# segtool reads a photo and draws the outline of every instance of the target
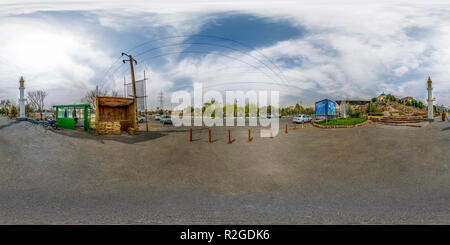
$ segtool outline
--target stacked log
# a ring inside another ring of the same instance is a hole
[[[96,134],[111,134],[120,135],[121,133],[121,126],[120,122],[98,122],[96,126],[97,128]]]
[[[96,133],[99,134],[106,134],[106,123],[104,122],[97,122],[96,125]]]
[[[127,129],[128,134],[133,135],[137,134],[138,132],[138,130],[134,128],[130,127]]]
[[[119,135],[121,134],[121,126],[120,122],[113,122],[112,129],[112,134]]]

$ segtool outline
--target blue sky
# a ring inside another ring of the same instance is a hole
[[[137,61],[136,76],[141,79],[144,69],[149,78],[148,91],[150,108],[157,107],[157,95],[161,90],[166,94],[166,107],[171,93],[178,90],[190,90],[193,82],[202,82],[207,89],[221,90],[280,90],[282,106],[301,102],[305,105],[311,105],[316,101],[326,98],[337,99],[369,99],[383,92],[401,96],[413,96],[424,101],[426,94],[426,80],[429,74],[434,82],[434,94],[438,104],[450,105],[450,48],[450,4],[438,1],[426,5],[417,3],[365,1],[355,4],[351,1],[330,2],[324,1],[317,2],[297,1],[258,3],[254,1],[227,2],[223,1],[168,1],[131,1],[125,5],[118,1],[98,1],[89,4],[66,1],[51,2],[27,1],[21,4],[5,3],[0,4],[0,49],[0,99],[17,99],[19,76],[24,76],[27,89],[46,89],[49,94],[46,104],[78,103],[83,95],[97,85],[107,90],[123,91],[123,79],[130,80],[128,64],[121,63],[120,53],[124,51],[134,55]]]

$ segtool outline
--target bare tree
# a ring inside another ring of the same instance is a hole
[[[0,108],[6,108],[6,101],[8,100],[1,100],[0,103]]]
[[[44,101],[47,95],[48,95],[47,92],[46,92],[42,90],[38,90],[36,91],[29,91],[27,94],[27,96],[30,102],[33,106],[39,110],[41,120],[43,119],[42,112],[44,108]]]
[[[83,97],[81,101],[84,103],[90,104],[91,106],[91,108],[95,109],[96,98],[97,94],[96,93],[96,89],[95,89],[87,92],[85,96]],[[105,90],[100,90],[99,88],[98,92],[98,96],[107,96],[108,92]]]
[[[12,106],[14,106],[13,100],[7,99],[5,100],[1,100],[0,103],[0,108],[4,108],[6,111],[6,113],[8,116],[12,108]]]
[[[111,92],[111,96],[114,97],[119,97],[119,92],[115,90],[114,90],[112,91]]]

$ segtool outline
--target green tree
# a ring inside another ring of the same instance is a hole
[[[374,103],[372,102],[370,102],[367,108],[367,113],[374,113],[378,110],[377,109]]]
[[[11,116],[16,117],[18,113],[18,111],[17,106],[12,106],[11,109],[11,114],[10,112]]]
[[[311,107],[307,107],[309,108],[305,108],[303,112],[303,114],[311,115],[314,114],[314,109]]]
[[[417,106],[418,108],[422,109],[424,106],[422,102],[420,101]]]

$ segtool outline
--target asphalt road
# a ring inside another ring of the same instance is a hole
[[[18,122],[0,117],[0,224],[450,224],[450,124],[439,120],[423,128],[385,126],[373,124],[353,129],[338,129],[298,128],[294,131],[288,119],[282,119],[280,134],[272,139],[258,137],[259,128],[251,127],[253,142],[247,143],[248,127],[216,127],[212,129],[213,143],[208,145],[208,129],[194,126],[193,142],[189,142],[189,127],[175,128],[151,120],[150,132],[134,136],[94,136],[78,131],[65,130],[49,131],[28,122]],[[232,144],[228,144],[227,128],[231,130]],[[286,122],[289,126],[288,134],[283,133]]]

